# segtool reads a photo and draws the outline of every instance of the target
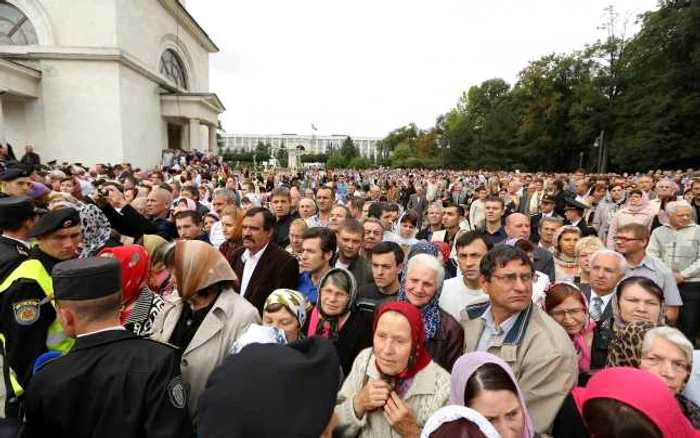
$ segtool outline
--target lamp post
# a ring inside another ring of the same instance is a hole
[[[447,152],[450,148],[451,147],[450,143],[449,138],[443,135],[441,135],[438,140],[438,145],[441,150],[442,150],[442,161],[443,167],[446,167],[446,158]]]

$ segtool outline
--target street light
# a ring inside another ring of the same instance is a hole
[[[439,147],[442,151],[442,155],[443,167],[445,167],[446,163],[446,155],[448,150],[450,149],[451,145],[448,137],[441,135],[438,140],[438,145]]]

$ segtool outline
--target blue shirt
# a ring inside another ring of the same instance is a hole
[[[318,290],[317,286],[312,281],[310,272],[304,272],[300,274],[299,283],[297,290],[305,295],[310,302],[315,305],[317,301],[318,295]]]

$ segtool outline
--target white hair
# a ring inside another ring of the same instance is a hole
[[[408,263],[408,267],[406,271],[407,277],[413,265],[422,265],[427,267],[437,273],[437,279],[436,290],[439,290],[442,286],[444,279],[445,275],[445,271],[443,266],[436,257],[429,254],[422,253],[414,256],[410,259]]]
[[[685,207],[691,210],[692,212],[692,207],[690,203],[688,201],[684,200],[676,200],[678,201],[673,201],[666,204],[665,210],[668,214],[672,214],[676,212],[676,210],[680,207]]]
[[[681,331],[675,328],[667,326],[660,326],[650,330],[645,334],[641,351],[643,355],[653,348],[656,339],[661,338],[666,340],[672,343],[681,349],[684,353],[689,364],[692,365],[693,359],[693,353],[694,349],[692,344]]]
[[[592,266],[594,263],[596,258],[600,256],[611,256],[617,259],[618,263],[618,271],[621,273],[625,273],[628,269],[628,264],[626,260],[622,254],[606,248],[598,250],[592,254],[589,258],[589,266]]]

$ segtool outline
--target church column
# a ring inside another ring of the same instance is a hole
[[[200,143],[200,123],[199,119],[193,118],[189,120],[189,146],[188,150],[192,151],[195,149],[202,150]]]
[[[208,136],[209,143],[208,148],[210,153],[218,153],[217,135],[217,130],[216,126],[210,125],[208,128],[209,135]]]
[[[3,105],[4,101],[4,97],[0,95],[0,145],[6,145],[6,140],[7,142],[6,135],[5,125],[4,112]]]

